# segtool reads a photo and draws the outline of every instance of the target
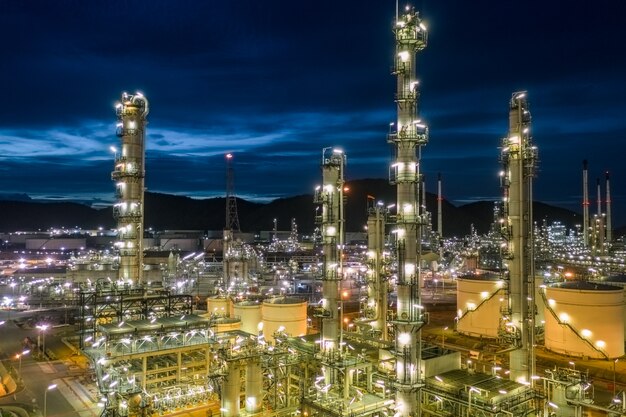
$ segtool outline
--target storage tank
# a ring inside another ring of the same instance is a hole
[[[626,275],[622,274],[617,274],[615,275],[611,275],[606,277],[602,279],[602,283],[607,284],[613,286],[620,287],[626,291]],[[624,334],[626,339],[626,307],[624,310],[624,320],[623,318],[624,326]]]
[[[273,335],[279,328],[284,327],[284,331],[291,336],[301,336],[306,334],[307,330],[307,302],[299,298],[293,297],[280,297],[263,301],[262,313],[263,323],[263,330],[266,340],[273,340]]]
[[[240,318],[241,322],[241,330],[254,335],[258,334],[259,323],[263,322],[262,311],[262,306],[259,302],[253,301],[245,301],[234,304],[234,316]]]
[[[241,326],[241,321],[237,318],[231,318],[223,317],[216,319],[213,323],[213,328],[216,333],[220,333],[232,331],[240,330]]]
[[[624,293],[622,288],[594,282],[580,281],[575,281],[558,284],[545,288],[546,305],[545,310],[545,345],[548,350],[573,356],[596,358],[616,358],[624,355]]]
[[[501,315],[501,308],[505,302],[504,282],[499,275],[491,273],[483,273],[464,276],[457,278],[457,332],[464,334],[478,337],[497,338]]]
[[[234,317],[233,305],[232,300],[227,297],[217,296],[215,297],[207,297],[207,314],[214,315],[220,317]]]

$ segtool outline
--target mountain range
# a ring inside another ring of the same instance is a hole
[[[84,204],[68,202],[39,202],[23,194],[5,195],[0,200],[0,231],[10,232],[21,230],[46,230],[52,227],[94,229],[99,227],[114,228],[116,223],[112,215],[112,207],[94,208]],[[225,223],[225,198],[194,199],[182,196],[150,192],[145,193],[145,227],[157,230],[221,230]],[[278,230],[289,230],[291,219],[295,218],[300,232],[309,234],[314,228],[315,206],[312,195],[298,195],[274,200],[268,203],[258,203],[237,198],[238,215],[242,231],[249,232],[273,229],[273,219],[277,219]],[[395,203],[395,187],[382,179],[363,179],[346,182],[346,231],[363,231],[367,218],[367,201],[369,195],[388,204]],[[456,206],[444,199],[442,203],[444,236],[467,236],[473,225],[479,233],[487,232],[493,220],[494,201],[482,201]],[[534,202],[534,218],[536,223],[558,221],[571,228],[582,222],[582,215],[568,210],[538,202]],[[436,194],[426,193],[426,209],[432,213],[433,228],[437,227],[437,198]]]

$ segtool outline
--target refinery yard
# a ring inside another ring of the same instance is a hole
[[[263,234],[240,230],[234,187],[235,154],[226,155],[226,222],[219,234],[192,230],[162,232],[157,239],[144,231],[145,145],[150,104],[144,95],[123,93],[116,107],[118,147],[112,148],[115,231],[95,230],[74,238],[68,230],[10,233],[1,236],[7,249],[3,251],[0,289],[6,321],[37,310],[40,320],[26,325],[40,330],[36,341],[28,340],[7,369],[1,368],[3,396],[8,398],[20,387],[22,356],[28,354],[45,364],[57,360],[53,348],[46,349],[46,333],[52,325],[73,326],[62,340],[83,362],[80,390],[94,392],[91,414],[104,417],[187,415],[201,416],[412,417],[422,416],[513,417],[626,416],[625,328],[626,250],[612,230],[610,175],[596,182],[596,208],[589,202],[589,162],[582,162],[583,223],[574,231],[559,223],[539,224],[533,217],[533,184],[541,154],[532,141],[531,94],[521,90],[502,100],[503,117],[508,113],[508,129],[499,145],[501,200],[493,206],[493,223],[488,233],[449,238],[443,235],[443,178],[437,178],[437,212],[426,211],[426,191],[421,157],[429,141],[429,128],[420,115],[420,85],[416,75],[417,55],[428,46],[428,31],[418,12],[408,7],[396,19],[393,70],[397,116],[386,139],[393,151],[388,180],[396,189],[396,201],[383,201],[368,195],[365,231],[347,236],[344,191],[350,150],[320,146],[320,184],[314,191],[316,230],[304,239],[294,219],[288,232],[274,229]]]

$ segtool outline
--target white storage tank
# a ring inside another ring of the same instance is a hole
[[[606,277],[601,280],[601,282],[606,284],[622,288],[626,291],[626,275],[622,274],[618,274],[612,275]],[[624,312],[624,326],[625,326],[624,330],[626,339],[626,306]]]
[[[213,328],[216,333],[220,333],[233,331],[240,330],[241,326],[241,322],[239,319],[233,318],[222,317],[217,319],[213,323]]]
[[[262,304],[256,301],[245,301],[234,304],[234,316],[240,318],[241,322],[241,330],[254,335],[257,335],[259,330],[259,323],[263,322],[262,311]]]
[[[457,325],[456,330],[460,333],[471,336],[479,337],[494,338],[498,336],[501,314],[501,307],[506,306],[505,293],[505,284],[500,275],[491,273],[484,273],[464,276],[457,278]]]
[[[306,335],[307,329],[307,302],[299,298],[293,297],[280,297],[263,301],[262,313],[263,323],[263,330],[266,340],[273,340],[273,335],[281,326],[287,334],[291,336],[299,336]]]
[[[547,301],[545,309],[545,345],[548,350],[559,353],[575,356],[594,358],[616,358],[624,355],[624,293],[622,288],[594,282],[580,281],[572,281],[555,285],[545,288],[545,297]]]
[[[232,300],[228,297],[218,296],[213,297],[207,297],[207,314],[212,315],[219,317],[234,317],[233,305]]]

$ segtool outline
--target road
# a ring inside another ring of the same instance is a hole
[[[39,410],[44,415],[44,397],[46,396],[46,409],[48,417],[63,417],[67,416],[96,417],[100,414],[98,410],[91,401],[86,401],[87,393],[81,392],[81,388],[68,373],[68,368],[62,360],[37,359],[37,353],[34,349],[31,353],[23,356],[21,365],[22,389],[18,388],[17,395],[0,398],[0,405],[23,404],[26,409],[33,407]],[[13,320],[28,317],[41,311],[15,312],[0,311],[0,321],[6,321],[0,328],[0,357],[7,367],[11,366],[17,371],[20,367],[19,360],[15,359],[16,354],[23,351],[22,342],[28,335],[36,341],[40,330],[17,327]],[[52,350],[60,358],[69,358],[73,352],[61,342],[60,329],[49,329],[45,338],[46,350]],[[50,385],[56,385],[55,389],[47,390]]]

